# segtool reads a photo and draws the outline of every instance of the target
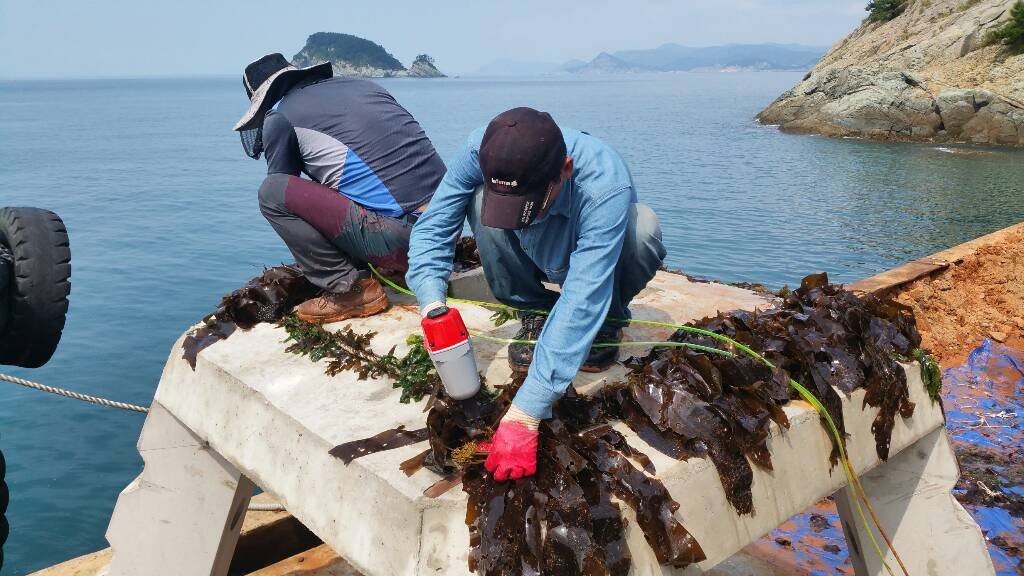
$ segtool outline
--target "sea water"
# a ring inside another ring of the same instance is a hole
[[[1024,219],[1024,151],[915,144],[890,144],[789,135],[753,123],[752,116],[800,79],[799,73],[768,72],[727,74],[703,73],[583,77],[404,79],[381,81],[419,120],[443,157],[451,157],[472,130],[503,110],[523,104],[551,112],[558,122],[590,132],[615,146],[630,164],[640,198],[658,212],[669,253],[667,265],[693,274],[730,281],[760,282],[776,287],[824,269],[837,281],[853,281]],[[0,82],[0,205],[37,206],[57,211],[68,225],[72,255],[71,305],[64,337],[55,358],[43,369],[4,371],[54,385],[148,406],[172,343],[184,330],[215,307],[220,297],[270,265],[290,260],[288,252],[259,213],[255,194],[266,166],[245,157],[232,126],[248,106],[239,78]],[[90,405],[0,383],[0,446],[7,457],[11,531],[3,573],[20,575],[106,546],[103,533],[119,491],[139,473],[142,463],[134,447],[144,416]]]

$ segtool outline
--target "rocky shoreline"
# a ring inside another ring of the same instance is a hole
[[[792,132],[889,140],[948,142],[1024,146],[1024,54],[1014,54],[999,45],[985,45],[985,36],[1008,20],[1013,0],[909,0],[905,12],[888,22],[866,22],[832,48],[804,79],[757,115],[757,121]]]

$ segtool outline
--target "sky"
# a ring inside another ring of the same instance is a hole
[[[768,42],[831,46],[863,20],[865,0],[495,0],[415,2],[406,0],[269,2],[264,0],[0,0],[0,78],[55,78],[227,75],[239,74],[247,63],[267,53],[280,52],[290,58],[301,49],[307,36],[318,31],[345,32],[373,40],[408,65],[419,52],[433,55],[440,69],[449,74],[468,74],[496,59],[560,63],[572,59],[588,60],[601,51],[648,48],[672,42],[690,46]]]

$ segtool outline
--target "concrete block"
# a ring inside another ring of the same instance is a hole
[[[478,267],[468,271],[453,274],[450,281],[451,291],[454,296],[465,299],[487,302],[497,302],[487,283],[482,267]]]
[[[144,471],[119,495],[106,536],[114,552],[107,573],[111,576],[169,576],[185,574],[201,576],[223,576],[227,572],[254,485],[158,402],[153,402],[138,443],[138,449],[145,463]]]
[[[861,478],[866,493],[910,574],[968,574],[981,576],[995,574],[982,531],[970,515],[953,496],[951,491],[959,476],[958,464],[944,427],[930,433]],[[883,576],[887,573],[871,543],[868,534],[855,509],[854,496],[847,487],[837,493],[836,500],[856,574],[860,576]],[[899,567],[894,556],[875,529],[870,528],[885,553],[885,562],[899,574]]]

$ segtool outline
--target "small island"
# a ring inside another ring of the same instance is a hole
[[[445,76],[435,65],[434,59],[426,54],[419,54],[408,69],[383,47],[375,42],[349,34],[329,32],[318,32],[309,36],[305,46],[293,57],[292,64],[298,67],[306,67],[326,62],[331,63],[335,75],[377,78],[396,77],[436,78]]]

